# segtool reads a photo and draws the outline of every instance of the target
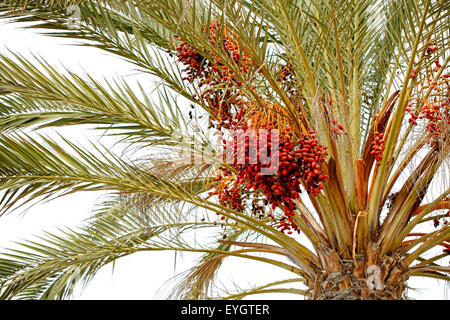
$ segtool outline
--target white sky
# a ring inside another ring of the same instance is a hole
[[[155,295],[164,282],[175,275],[173,253],[158,253],[143,253],[135,254],[117,261],[112,272],[112,266],[108,266],[101,270],[84,290],[75,294],[75,299],[142,299],[165,298],[160,295]],[[73,71],[85,71],[97,78],[116,76],[126,76],[126,80],[132,80],[135,75],[130,64],[92,48],[84,48],[66,45],[73,42],[68,40],[45,37],[28,30],[17,29],[17,26],[0,22],[0,53],[9,55],[8,50],[30,57],[31,53],[38,54],[54,65],[61,63]],[[42,230],[55,231],[57,227],[67,226],[71,228],[89,216],[90,210],[101,194],[92,192],[72,195],[33,207],[23,217],[13,214],[0,218],[0,248],[13,246],[12,240],[29,239],[34,235],[40,235]],[[283,274],[273,268],[260,263],[252,263],[235,258],[231,258],[223,264],[223,281],[235,280],[242,288],[250,287],[253,281],[279,280],[292,277],[290,273]],[[416,278],[408,282],[409,286],[417,290],[409,290],[409,296],[414,299],[446,299],[446,285],[442,281]],[[59,131],[72,141],[85,141],[86,132],[74,127]],[[195,255],[183,253],[183,259],[177,259],[177,273],[191,267]],[[266,299],[293,299],[293,295],[274,294],[268,295],[251,296],[251,298]]]

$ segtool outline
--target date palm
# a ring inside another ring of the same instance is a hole
[[[23,249],[4,250],[0,262],[0,297],[4,299],[23,298],[59,299],[69,297],[77,284],[89,281],[101,267],[135,252],[165,250],[203,253],[197,265],[183,275],[172,296],[189,299],[218,298],[214,282],[227,256],[262,262],[292,272],[292,277],[221,297],[237,299],[256,293],[286,292],[312,299],[402,299],[408,278],[416,276],[450,280],[450,268],[442,264],[449,251],[450,230],[446,222],[448,211],[449,118],[449,0],[314,1],[167,0],[53,1],[3,1],[0,5],[1,18],[9,18],[11,23],[26,22],[28,27],[45,31],[47,35],[81,40],[83,45],[98,48],[133,63],[139,71],[160,79],[151,93],[121,81],[98,81],[92,76],[59,71],[44,59],[27,60],[20,55],[0,56],[0,207],[3,214],[46,200],[81,191],[104,190],[108,195],[89,220],[79,228],[45,236],[39,241],[22,242]],[[239,169],[216,156],[221,151],[208,129],[219,129],[224,135],[243,124],[259,129],[269,124],[294,141],[313,141],[327,150],[327,155],[317,165],[317,182],[305,174],[300,180],[300,196],[282,200],[293,205],[289,223],[282,203],[268,204],[272,198],[257,188],[245,187],[252,177],[238,178]],[[85,149],[62,137],[55,140],[42,134],[41,129],[87,124],[120,139],[124,151],[119,155],[97,143]],[[215,245],[193,241],[195,233],[215,235]],[[226,199],[228,183],[234,183],[235,191],[232,203]],[[301,237],[290,233],[288,228],[278,228],[282,222],[299,229]],[[257,195],[264,215],[252,212]],[[207,160],[186,161],[185,152]],[[434,222],[436,229],[425,228]]]

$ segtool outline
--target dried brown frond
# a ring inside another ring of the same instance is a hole
[[[222,262],[226,255],[219,255],[205,261],[191,269],[188,274],[184,276],[182,281],[177,285],[170,295],[168,299],[187,299],[191,300],[206,299],[213,283],[215,275]]]

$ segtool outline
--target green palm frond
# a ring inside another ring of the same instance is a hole
[[[59,299],[69,297],[76,285],[86,283],[104,266],[120,258],[142,250],[170,250],[178,245],[182,245],[179,240],[173,240],[170,245],[154,238],[173,237],[171,230],[176,230],[176,237],[192,228],[215,227],[211,222],[200,225],[186,218],[187,214],[174,213],[172,220],[168,211],[162,210],[154,212],[154,217],[159,217],[160,221],[149,224],[149,220],[133,212],[133,202],[126,203],[121,201],[99,217],[91,220],[78,229],[60,230],[60,234],[46,234],[37,241],[29,241],[21,244],[21,249],[13,249],[3,255],[7,258],[0,261],[2,270],[16,270],[15,274],[8,272],[2,272],[3,276],[0,279],[2,286],[1,294],[3,299],[19,298],[26,299]]]
[[[136,163],[125,161],[104,148],[91,146],[97,150],[97,154],[83,149],[71,142],[64,140],[65,147],[46,137],[41,137],[42,143],[26,135],[19,136],[1,134],[0,139],[0,189],[5,191],[1,203],[3,213],[18,204],[19,200],[32,201],[38,198],[46,198],[64,195],[83,190],[114,190],[119,193],[135,193],[158,198],[178,200],[182,201],[191,196],[197,185],[193,183],[183,185],[182,181],[169,181],[170,177],[160,177],[155,173]]]
[[[173,118],[162,109],[152,105],[147,97],[143,102],[126,83],[120,84],[116,82],[116,89],[110,82],[103,86],[91,77],[83,78],[70,72],[66,75],[58,71],[43,60],[36,61],[41,68],[36,67],[35,63],[27,61],[22,57],[15,55],[14,60],[5,56],[0,57],[0,86],[11,93],[2,96],[2,105],[1,109],[3,117],[9,116],[14,121],[14,116],[23,113],[31,113],[35,111],[38,116],[40,111],[56,111],[81,112],[81,116],[66,120],[70,123],[75,124],[77,119],[79,124],[96,122],[90,121],[89,115],[97,114],[100,124],[134,124],[137,130],[169,136],[176,128],[180,128],[180,114],[178,110],[172,110]],[[86,121],[82,118],[84,114],[88,116]],[[42,122],[46,121],[44,116]],[[109,117],[109,122],[105,119]]]

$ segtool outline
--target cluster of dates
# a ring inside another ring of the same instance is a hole
[[[212,22],[204,30],[211,46],[206,52],[200,52],[184,40],[177,37],[179,44],[176,48],[178,61],[185,66],[185,80],[197,83],[201,93],[201,98],[210,114],[210,125],[223,134],[222,129],[228,129],[234,133],[232,141],[223,140],[224,145],[232,146],[231,150],[225,150],[224,155],[228,153],[230,161],[226,161],[227,165],[221,168],[212,186],[214,190],[210,192],[210,196],[217,196],[220,204],[243,213],[248,207],[252,213],[260,218],[268,218],[272,225],[284,232],[300,231],[293,221],[296,200],[299,196],[302,186],[312,195],[318,195],[323,188],[322,182],[329,178],[323,171],[327,151],[325,146],[319,144],[313,130],[297,138],[287,129],[276,130],[281,124],[282,117],[275,116],[273,120],[259,118],[257,112],[252,122],[244,119],[245,112],[252,108],[252,102],[243,100],[241,92],[242,82],[241,76],[250,72],[251,68],[258,69],[252,65],[252,59],[239,46],[238,38],[228,29],[217,22]],[[292,65],[281,66],[279,80],[291,97],[297,95]],[[216,52],[221,52],[226,61],[217,56]],[[276,218],[274,212],[282,212]],[[275,111],[278,105],[273,105]]]
[[[425,77],[416,83],[416,91],[405,110],[411,116],[408,120],[412,126],[416,126],[419,120],[423,121],[425,125],[425,129],[427,133],[426,138],[427,143],[432,145],[443,137],[449,131],[450,119],[450,95],[449,82],[450,74],[441,72],[442,67],[438,58],[433,61],[434,67],[427,67]],[[434,43],[428,45],[427,54],[429,59],[437,48]],[[413,69],[413,77],[416,77],[415,71]]]
[[[246,132],[252,128],[244,127],[231,143],[233,147],[231,151],[233,162],[230,164],[236,172],[234,184],[227,184],[227,189],[220,184],[210,195],[218,195],[220,203],[224,205],[230,205],[234,209],[244,208],[241,202],[243,192],[249,198],[257,199],[259,196],[263,196],[264,204],[271,206],[272,210],[280,208],[284,216],[277,221],[273,215],[269,213],[268,217],[274,220],[277,228],[284,232],[299,231],[298,227],[293,221],[294,211],[296,207],[295,202],[301,192],[302,184],[308,193],[315,195],[319,194],[323,188],[322,182],[329,178],[321,169],[327,155],[327,148],[319,144],[313,130],[295,140],[289,129],[282,130],[279,134],[278,148],[273,148],[274,139],[272,139],[273,127],[270,123],[261,127],[267,131],[262,140],[258,131]],[[253,212],[263,214],[261,206],[256,200],[251,203],[256,206]],[[220,176],[231,176],[231,170],[224,169]],[[235,192],[238,185],[242,192]]]
[[[179,38],[175,38],[181,42],[176,48],[178,61],[187,67],[183,71],[187,74],[183,79],[192,82],[196,81],[202,90],[201,97],[207,107],[211,109],[210,124],[216,123],[217,129],[233,127],[233,122],[239,121],[242,117],[242,110],[241,106],[244,102],[239,93],[242,81],[236,73],[231,69],[238,70],[240,74],[245,74],[249,72],[252,62],[251,57],[243,52],[240,47],[237,39],[228,28],[221,26],[219,22],[215,21],[204,27],[204,32],[208,34],[208,39],[211,45],[215,49],[208,52],[200,52],[190,44]],[[214,52],[214,50],[219,50],[229,58],[226,62]]]
[[[384,149],[384,133],[375,131],[374,134],[374,140],[372,143],[371,150],[370,154],[374,156],[376,161],[380,161],[382,160],[382,156]]]
[[[289,63],[285,65],[280,65],[278,71],[278,79],[277,79],[283,87],[284,91],[288,94],[289,97],[292,101],[294,98],[298,98],[299,94],[298,89],[298,83],[294,75],[294,73],[293,66]]]

